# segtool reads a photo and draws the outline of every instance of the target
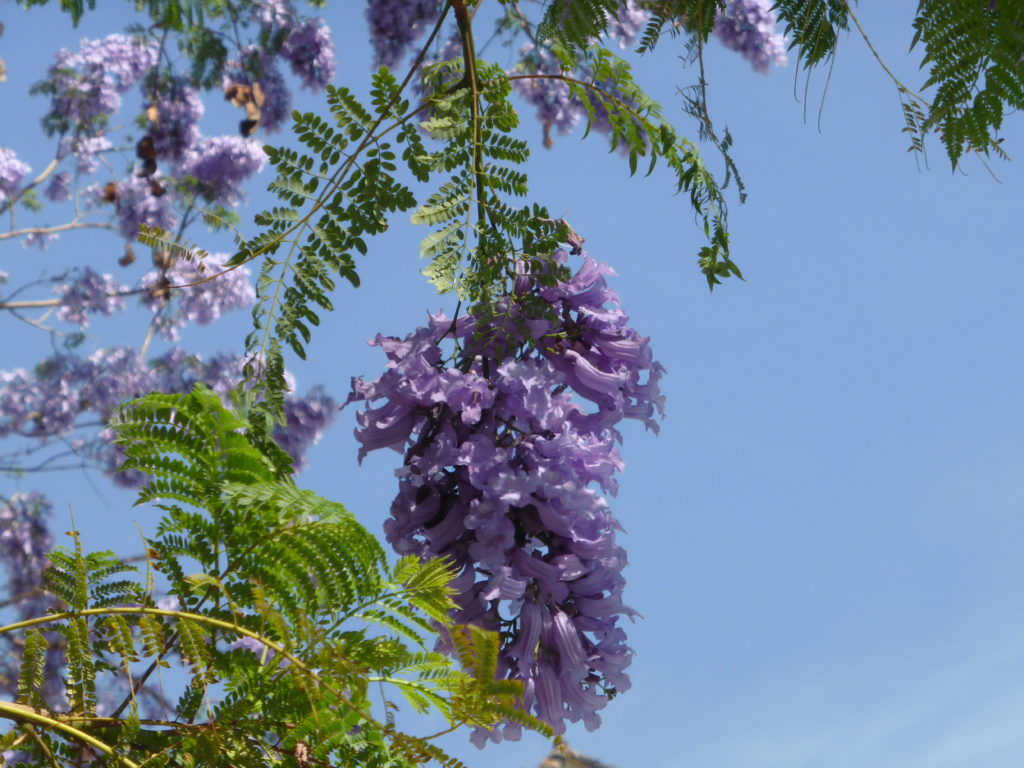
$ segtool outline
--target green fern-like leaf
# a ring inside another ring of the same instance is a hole
[[[25,636],[17,689],[17,696],[18,700],[31,706],[42,708],[46,706],[41,694],[41,689],[45,680],[44,671],[48,643],[42,632],[37,630],[29,630]]]

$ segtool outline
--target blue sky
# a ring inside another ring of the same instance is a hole
[[[958,768],[1018,766],[1024,747],[1024,560],[1020,555],[1023,536],[1024,400],[1019,336],[1023,269],[1020,162],[994,165],[998,183],[974,160],[952,175],[939,145],[931,147],[931,170],[919,171],[908,153],[895,90],[857,37],[843,38],[817,129],[825,72],[813,73],[805,106],[803,77],[792,64],[762,77],[734,54],[713,48],[707,59],[712,114],[736,136],[735,157],[750,191],[749,203],[731,209],[734,257],[747,277],[709,292],[693,261],[702,236],[666,173],[630,180],[621,157],[606,154],[600,138],[559,137],[553,150],[536,149],[530,167],[535,197],[586,237],[590,254],[615,266],[622,302],[667,369],[668,414],[660,436],[627,429],[622,490],[614,502],[630,557],[626,599],[645,616],[627,629],[634,649],[633,689],[607,707],[600,731],[570,730],[570,746],[615,766],[719,768]],[[418,272],[417,243],[425,232],[399,222],[361,263],[362,289],[340,288],[334,313],[313,343],[312,362],[293,369],[303,385],[322,383],[342,398],[352,375],[376,375],[382,355],[363,343],[377,332],[402,335],[450,300],[435,296]],[[38,140],[43,101],[23,96],[58,46],[112,31],[132,20],[115,5],[86,17],[78,34],[51,8],[24,10],[7,5],[0,51],[11,73],[0,89],[5,118],[0,139],[39,169],[53,150]],[[358,468],[348,410],[315,450],[301,482],[344,504],[377,530],[393,497],[396,455],[372,455]],[[155,518],[97,476],[29,477],[4,487],[41,487],[74,516],[93,546],[137,549],[134,519],[150,530]],[[910,85],[923,79],[909,45],[914,2],[901,0],[861,8],[861,18],[882,55]],[[121,247],[112,239],[68,236],[45,255],[4,242],[0,267],[13,274],[78,262],[113,270]],[[695,133],[674,90],[695,80],[668,39],[637,70],[684,132]],[[370,69],[364,27],[347,1],[325,13],[337,37],[339,79],[364,87]],[[547,750],[539,738],[477,751],[458,738],[447,745],[472,766],[534,766]],[[42,337],[7,319],[6,364],[28,365],[39,356]],[[245,314],[208,332],[184,337],[198,349],[239,349]],[[140,329],[121,323],[98,326],[104,339],[142,341]],[[1006,151],[1020,156],[1021,119],[1013,115],[1006,126]],[[210,133],[229,129],[223,112],[203,124]]]

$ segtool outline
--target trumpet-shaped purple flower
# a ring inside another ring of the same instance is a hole
[[[609,16],[608,35],[618,41],[619,47],[623,49],[631,47],[635,44],[651,16],[649,11],[638,6],[637,0],[626,0],[621,3],[617,13],[613,16]]]
[[[84,415],[91,414],[105,424],[117,408],[126,401],[150,392],[189,392],[196,383],[204,383],[225,398],[242,379],[243,359],[234,355],[217,355],[206,361],[177,347],[147,362],[130,346],[99,349],[87,358],[65,353],[46,359],[33,371],[0,371],[0,437],[19,435],[45,438],[71,435]],[[300,469],[305,454],[334,419],[335,403],[318,387],[303,395],[289,395],[286,399],[287,426],[275,435]],[[83,457],[92,460],[121,487],[137,487],[147,480],[141,473],[118,473],[125,455],[113,441],[112,430],[104,429],[93,439],[70,440],[71,447]]]
[[[755,71],[767,73],[771,64],[784,65],[787,61],[784,35],[777,28],[777,19],[770,0],[729,0],[725,8],[718,13],[713,30],[714,34],[726,48],[738,52],[751,63]]]
[[[252,19],[268,31],[274,31],[280,29],[290,29],[293,25],[295,14],[294,10],[289,0],[261,0],[253,5],[252,12]]]
[[[374,65],[394,68],[406,54],[410,45],[418,39],[437,18],[439,12],[440,4],[438,0],[369,0],[366,16],[375,53]]]
[[[578,100],[573,96],[567,83],[560,80],[538,77],[513,80],[513,90],[535,108],[537,117],[543,126],[546,146],[551,146],[550,131],[554,127],[560,134],[567,134],[573,130],[579,122],[582,112],[582,107]],[[528,43],[522,50],[523,58],[513,74],[542,75],[553,75],[561,73],[561,66],[558,59],[543,49],[539,49]]]
[[[285,403],[286,425],[275,427],[273,436],[278,445],[288,453],[294,461],[295,472],[300,472],[305,466],[305,455],[308,449],[317,444],[324,432],[333,422],[337,415],[338,405],[321,387],[314,387],[302,397],[288,397]]]
[[[4,553],[0,557],[8,576],[7,592],[13,596],[19,596],[39,587],[49,551],[53,548],[53,540],[48,527],[48,520],[52,515],[52,506],[46,498],[34,492],[26,493],[16,493],[7,498],[0,497],[0,552]],[[23,615],[31,615],[19,609]]]
[[[118,182],[116,189],[116,213],[121,233],[126,239],[133,240],[138,236],[140,225],[170,229],[176,224],[176,218],[172,204],[172,196],[158,177],[144,177],[136,175],[130,175]]]
[[[154,41],[117,34],[98,40],[83,39],[79,51],[73,53],[64,48],[58,53],[55,64],[50,68],[49,83],[52,94],[50,117],[65,131],[92,133],[105,117],[120,111],[122,95],[140,81],[157,63],[158,47]]]
[[[247,267],[238,267],[227,271],[225,264],[229,254],[211,254],[199,263],[180,258],[176,259],[170,269],[165,272],[154,271],[142,276],[142,287],[148,289],[147,302],[153,312],[165,310],[169,300],[177,299],[176,311],[168,317],[168,329],[175,329],[190,323],[205,325],[215,322],[225,312],[249,306],[255,301],[255,293],[251,283],[251,274]],[[153,288],[168,284],[175,286],[185,286],[178,290],[164,289],[174,295],[164,296]]]
[[[231,207],[240,204],[242,195],[241,185],[264,167],[267,159],[260,142],[235,135],[223,135],[201,139],[185,152],[179,173],[196,193],[212,202]]]
[[[13,196],[18,190],[22,181],[31,169],[27,164],[17,159],[16,153],[12,149],[0,147],[0,203],[6,201],[8,197]]]
[[[198,123],[205,110],[198,91],[183,77],[173,76],[160,79],[152,78],[150,84],[150,91],[155,94],[151,102],[153,113],[148,135],[151,139],[157,158],[177,161],[182,158],[186,150],[195,144],[199,138]]]
[[[323,90],[333,79],[335,68],[335,52],[330,30],[322,18],[314,17],[305,20],[291,31],[280,50],[281,56],[289,62],[293,73],[301,79],[303,86],[313,91]]]
[[[63,321],[76,324],[83,328],[87,327],[90,321],[89,314],[100,314],[108,316],[124,308],[124,298],[118,294],[128,290],[127,286],[117,283],[110,274],[99,274],[89,268],[82,268],[73,281],[56,286],[52,291],[62,298],[57,317]]]
[[[404,454],[398,490],[384,531],[397,553],[449,557],[459,569],[456,619],[501,632],[500,673],[525,682],[524,705],[561,732],[565,722],[582,720],[589,729],[599,722],[598,710],[630,683],[623,671],[632,655],[617,621],[633,612],[622,603],[624,552],[616,543],[617,524],[604,496],[617,492],[616,475],[622,468],[616,422],[633,417],[656,429],[654,416],[664,411],[658,383],[663,368],[652,359],[647,339],[633,331],[606,279],[612,270],[586,257],[576,274],[545,285],[524,274],[512,294],[499,301],[490,319],[431,317],[429,325],[402,339],[380,336],[373,341],[389,358],[385,372],[375,381],[354,380],[350,400],[368,403],[357,416],[360,455],[387,446]],[[449,335],[459,342],[454,361],[441,348]],[[489,738],[515,737],[518,729],[510,723]],[[560,251],[553,264],[561,269],[568,257]],[[479,743],[489,735],[480,731],[473,739]]]
[[[48,199],[53,202],[61,202],[70,199],[71,195],[70,185],[72,180],[70,172],[64,171],[55,174],[45,190],[45,194]]]
[[[65,136],[61,141],[59,149],[60,156],[64,157],[69,153],[73,154],[77,161],[77,173],[82,174],[91,174],[99,168],[99,155],[112,149],[114,144],[105,136],[100,134],[95,136],[83,135],[75,137]]]

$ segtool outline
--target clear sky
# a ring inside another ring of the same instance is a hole
[[[746,277],[709,292],[694,262],[701,238],[683,198],[673,197],[668,173],[630,180],[623,159],[606,153],[601,137],[564,136],[548,152],[537,146],[530,167],[535,196],[585,236],[590,254],[615,266],[622,303],[667,369],[668,414],[660,436],[627,429],[623,454],[628,465],[614,507],[627,532],[627,599],[644,617],[627,628],[634,649],[633,688],[604,710],[601,730],[568,732],[570,746],[620,768],[1018,768],[1024,751],[1024,514],[1024,398],[1020,349],[1024,173],[1020,162],[994,164],[997,182],[973,159],[952,175],[940,146],[932,146],[930,170],[918,170],[907,148],[896,91],[858,37],[845,37],[823,102],[824,71],[815,72],[808,88],[793,64],[761,76],[735,55],[714,47],[707,60],[712,115],[735,134],[735,155],[751,197],[731,209],[733,252]],[[450,299],[435,296],[418,273],[417,241],[426,233],[400,222],[361,261],[362,289],[339,288],[335,312],[316,336],[309,363],[293,368],[303,386],[321,383],[342,400],[352,375],[377,375],[383,356],[363,343],[378,331],[402,336]],[[0,87],[0,141],[40,169],[53,151],[37,130],[44,100],[24,96],[59,46],[119,29],[132,20],[125,4],[107,3],[74,33],[52,7],[27,11],[6,4],[0,49],[10,76]],[[372,529],[379,530],[394,492],[398,455],[375,454],[357,467],[348,410],[314,451],[301,483],[345,504]],[[90,545],[137,551],[134,519],[151,531],[156,517],[99,477],[45,475],[4,482],[2,490],[41,488],[74,514]],[[44,254],[3,243],[0,268],[15,275],[77,262],[112,272],[121,247],[115,239],[68,236]],[[917,54],[907,55],[914,2],[866,3],[859,13],[878,50],[909,85],[921,84]],[[338,78],[363,90],[370,71],[360,2],[343,0],[326,9],[339,52]],[[697,78],[679,62],[679,41],[666,40],[638,71],[684,133],[695,133],[674,92]],[[478,751],[458,738],[447,746],[473,766],[508,768],[535,765],[547,750],[540,738]],[[5,318],[4,366],[29,365],[41,355],[39,333]],[[247,318],[243,313],[214,332],[186,334],[183,342],[199,349],[239,350]],[[1006,124],[1006,151],[1024,158],[1024,125],[1017,115]],[[142,329],[98,323],[99,338],[141,341]],[[210,134],[227,130],[224,114],[214,112],[203,126]],[[527,135],[540,139],[540,128],[526,120]]]

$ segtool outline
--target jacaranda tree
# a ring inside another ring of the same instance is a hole
[[[141,553],[84,552],[75,532],[59,547],[49,528],[50,504],[41,490],[0,497],[0,543],[8,579],[0,663],[0,748],[7,763],[45,766],[283,766],[459,764],[428,737],[405,734],[394,721],[392,700],[402,696],[416,712],[436,711],[480,745],[531,729],[555,737],[572,721],[597,728],[600,710],[629,687],[622,551],[609,501],[622,467],[620,421],[634,419],[656,432],[664,404],[649,338],[633,328],[612,286],[610,267],[586,254],[581,236],[532,197],[523,164],[533,148],[518,130],[522,117],[536,121],[539,145],[578,129],[620,152],[628,170],[668,174],[707,238],[695,258],[709,288],[742,274],[729,249],[726,183],[743,190],[726,133],[708,108],[703,48],[714,39],[764,72],[791,54],[801,68],[830,63],[840,33],[860,23],[847,0],[636,0],[380,0],[302,12],[287,0],[152,0],[127,29],[58,53],[36,87],[54,160],[33,171],[12,147],[0,147],[0,211],[8,218],[2,240],[38,248],[86,229],[104,229],[124,249],[117,278],[89,263],[9,289],[0,308],[37,326],[50,350],[32,370],[0,370],[0,436],[8,442],[1,469],[13,475],[61,466],[97,468],[161,512],[161,522]],[[923,153],[929,133],[937,133],[954,167],[968,154],[1002,157],[1000,125],[1006,112],[1024,107],[1024,6],[1000,0],[921,1],[914,27],[929,75],[919,92],[896,80],[912,148]],[[286,353],[301,361],[321,319],[347,287],[359,287],[358,261],[393,220],[407,216],[424,229],[425,276],[451,304],[405,337],[377,336],[384,372],[332,397],[320,386],[300,395],[285,367]],[[297,486],[305,451],[330,424],[344,396],[358,410],[358,458],[384,447],[397,452],[398,488],[384,534],[397,559],[341,505]],[[691,125],[675,127],[636,81],[624,52],[678,44],[698,75],[683,94]],[[365,19],[375,50],[369,101],[336,79],[329,21]],[[182,333],[251,306],[253,327],[238,349],[204,358],[180,344]],[[85,334],[94,315],[146,312],[148,330],[140,347],[95,345]],[[268,165],[275,206],[244,215],[245,185]],[[221,135],[203,135],[199,123],[211,98],[228,100],[237,118]],[[485,28],[519,53],[511,68],[480,56]],[[319,112],[291,112],[295,84],[324,95]],[[202,243],[209,230],[234,234],[233,253],[208,253]],[[92,9],[80,0],[60,0],[73,24]],[[155,684],[160,668],[180,669],[177,689]]]

